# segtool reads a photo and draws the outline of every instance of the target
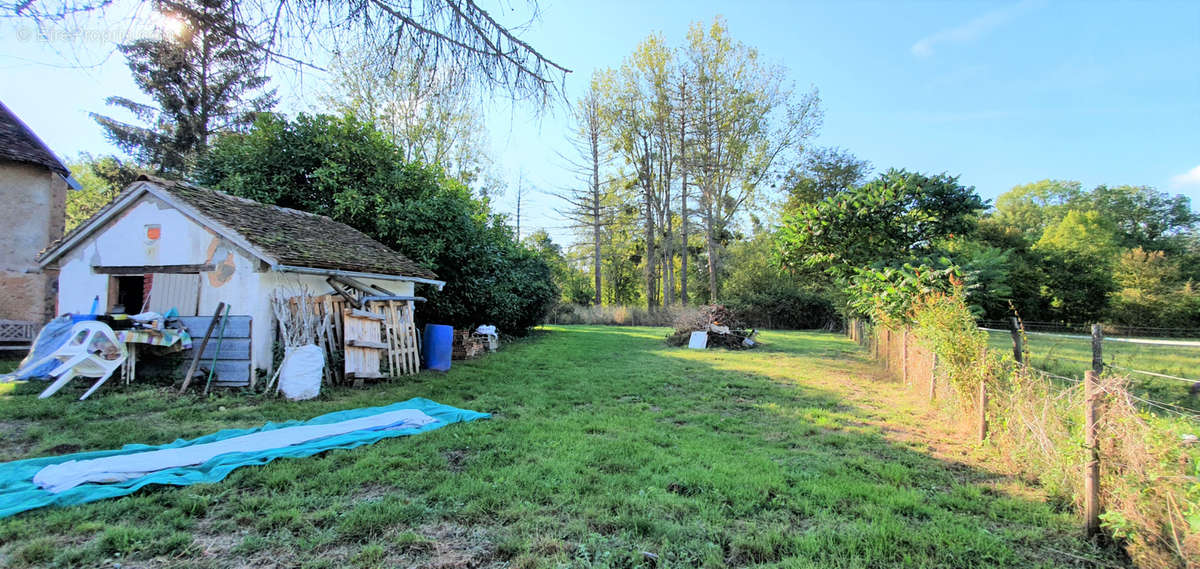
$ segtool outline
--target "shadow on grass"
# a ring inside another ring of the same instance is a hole
[[[362,390],[334,389],[305,404],[232,396],[180,398],[162,390],[121,389],[79,404],[64,397],[38,402],[24,391],[0,400],[0,422],[20,426],[27,456],[44,453],[67,440],[87,451],[132,442],[158,443],[223,428],[308,417],[339,409],[384,404],[417,396],[495,414],[494,419],[355,449],[239,470],[221,484],[147,490],[125,498],[76,507],[30,512],[0,523],[0,560],[16,565],[98,565],[114,558],[169,561],[172,566],[221,567],[232,564],[277,563],[299,566],[566,566],[589,567],[778,565],[825,567],[1088,567],[1081,559],[1105,555],[1081,540],[1074,517],[1008,489],[1015,481],[894,443],[872,421],[879,418],[817,383],[832,381],[868,381],[865,355],[842,337],[821,333],[766,332],[762,349],[741,352],[693,351],[664,345],[665,328],[559,327],[480,360],[456,363],[448,374],[426,373]]]

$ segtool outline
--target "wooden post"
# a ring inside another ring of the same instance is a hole
[[[1085,374],[1085,446],[1087,454],[1087,461],[1085,465],[1084,491],[1086,531],[1089,538],[1094,537],[1099,532],[1100,524],[1100,516],[1099,497],[1100,491],[1099,452],[1097,440],[1097,418],[1098,374],[1093,370],[1088,370]]]
[[[224,302],[219,302],[213,317],[198,348],[195,349],[193,359],[184,377],[183,383],[179,392],[181,394],[185,392],[191,381],[193,375],[197,369],[202,354],[207,346],[213,331],[219,320],[222,312],[226,306]]]
[[[1092,324],[1092,370],[1098,375],[1103,372],[1102,345],[1103,337],[1102,326],[1099,324]]]
[[[978,435],[981,442],[986,440],[988,431],[987,407],[988,403],[988,394],[985,380],[981,379],[979,387],[979,399],[978,403],[979,411],[978,424],[979,430]]]
[[[934,401],[936,397],[936,379],[938,364],[938,357],[936,353],[932,353],[932,362],[929,380],[929,400]]]
[[[905,385],[909,385],[909,326],[906,325],[901,336],[902,342],[902,379]]]
[[[1014,361],[1020,366],[1024,367],[1023,355],[1024,351],[1023,346],[1023,342],[1019,320],[1015,317],[1011,317],[1011,331],[1013,346],[1013,351]]]

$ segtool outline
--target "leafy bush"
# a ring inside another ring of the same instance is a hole
[[[218,139],[198,168],[197,177],[201,184],[242,197],[328,216],[356,228],[438,274],[447,286],[441,291],[421,291],[429,300],[417,314],[421,320],[463,327],[492,323],[507,333],[521,333],[541,321],[558,294],[545,260],[516,242],[512,229],[481,200],[474,198],[468,188],[435,166],[400,162],[398,149],[372,126],[349,117],[299,115],[293,122],[275,115],[262,115],[249,132],[224,135]]]

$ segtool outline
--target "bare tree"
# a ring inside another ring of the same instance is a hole
[[[313,68],[315,50],[322,46],[337,51],[352,46],[372,55],[371,72],[387,72],[402,54],[432,69],[443,69],[489,92],[502,91],[516,100],[531,100],[541,105],[562,94],[562,82],[570,70],[552,61],[518,36],[519,27],[502,24],[472,0],[248,0],[238,3],[233,15],[235,25],[227,29],[228,33],[277,62]],[[28,19],[42,26],[74,26],[80,17],[105,11],[113,6],[112,0],[0,0],[0,15]],[[185,0],[142,0],[167,13],[185,8]],[[537,17],[536,0],[528,0],[532,20]]]
[[[610,222],[603,187],[607,184],[601,177],[602,168],[608,165],[610,155],[603,143],[603,124],[601,114],[601,103],[596,91],[596,80],[592,79],[592,88],[576,103],[573,114],[577,126],[568,140],[576,156],[570,157],[559,155],[568,165],[580,183],[555,195],[567,203],[567,207],[556,211],[570,220],[574,228],[589,235],[592,252],[595,304],[601,305],[603,228]]]

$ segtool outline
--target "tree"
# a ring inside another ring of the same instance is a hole
[[[1120,250],[1118,229],[1113,221],[1098,211],[1086,211],[1070,210],[1058,221],[1047,226],[1034,247],[1040,249],[1067,252],[1090,257],[1107,266]]]
[[[1083,193],[1079,181],[1043,180],[1034,183],[1017,186],[996,198],[994,217],[998,223],[1016,228],[1032,241],[1037,241],[1046,227],[1060,220],[1068,212]]]
[[[90,114],[104,129],[109,140],[140,163],[158,172],[185,175],[208,146],[210,137],[217,133],[241,130],[249,126],[257,113],[268,111],[276,103],[275,90],[262,91],[269,79],[256,71],[263,67],[263,59],[257,51],[236,39],[236,5],[226,0],[187,0],[171,4],[165,14],[181,20],[183,27],[177,36],[141,39],[120,46],[136,84],[155,101],[154,105],[143,104],[124,97],[109,97],[106,103],[130,111],[143,125],[130,124],[94,113]]]
[[[558,244],[554,243],[549,234],[543,229],[539,229],[524,239],[522,244],[539,255],[550,267],[554,282],[561,293],[561,302],[586,306],[591,304],[594,292],[587,274],[576,267]]]
[[[836,277],[847,278],[857,270],[878,264],[897,265],[936,253],[943,239],[973,231],[977,215],[986,205],[971,187],[961,186],[957,177],[941,174],[932,176],[892,169],[865,185],[835,195],[785,216],[777,235],[777,253],[783,266],[788,268],[815,267],[826,269]]]
[[[517,243],[512,228],[464,185],[435,166],[397,161],[399,150],[371,125],[350,117],[301,115],[295,121],[264,114],[249,132],[222,135],[204,159],[197,172],[198,181],[213,188],[260,201],[326,215],[359,230],[437,273],[446,283],[444,290],[423,292],[428,299],[419,316],[426,321],[464,327],[491,323],[510,333],[521,333],[541,321],[558,294],[548,264],[535,252]]]
[[[793,211],[806,204],[811,204],[865,182],[871,170],[870,162],[859,159],[847,150],[836,148],[819,148],[806,152],[800,165],[790,170],[785,177],[783,187],[787,198],[782,211]]]
[[[400,58],[390,69],[378,74],[369,71],[370,57],[352,53],[338,56],[331,67],[330,91],[321,96],[321,101],[328,107],[342,114],[351,114],[360,120],[371,123],[399,148],[402,161],[437,165],[467,185],[486,183],[491,167],[483,118],[464,78],[441,70],[431,70],[410,59]]]
[[[694,80],[693,116],[694,135],[690,144],[692,165],[690,170],[700,191],[700,213],[704,229],[710,302],[715,302],[719,296],[720,236],[738,213],[755,202],[760,184],[774,175],[782,155],[802,150],[804,142],[815,133],[822,121],[816,89],[797,98],[782,80],[783,70],[760,61],[756,51],[730,38],[723,19],[718,18],[708,28],[695,23],[689,30],[685,64]]]
[[[1078,209],[1098,211],[1113,222],[1118,233],[1118,243],[1124,248],[1139,248],[1179,253],[1186,247],[1185,240],[1191,234],[1200,218],[1191,208],[1190,198],[1182,195],[1172,196],[1164,192],[1159,192],[1148,186],[1111,186],[1101,185],[1078,199]]]
[[[399,54],[407,54],[426,67],[459,76],[486,91],[502,90],[516,100],[532,100],[541,105],[561,92],[561,84],[569,70],[553,62],[471,0],[321,0],[302,2],[279,0],[248,0],[236,3],[231,25],[220,30],[231,39],[252,46],[259,55],[280,63],[311,67],[314,47],[329,42],[343,46],[350,45],[371,56],[369,70],[389,70]],[[115,3],[108,0],[0,0],[0,13],[31,20],[44,27],[70,23],[83,14],[102,11]],[[181,11],[192,0],[153,0],[154,6],[168,12]],[[528,2],[536,17],[536,2]]]
[[[600,96],[597,92],[599,77],[593,76],[588,92],[574,105],[573,118],[576,124],[568,139],[574,156],[559,155],[574,175],[578,183],[555,195],[566,202],[566,208],[557,211],[570,221],[573,229],[581,232],[589,240],[592,251],[593,301],[598,306],[602,300],[602,230],[609,222],[610,215],[604,187],[608,185],[601,177],[602,168],[608,165],[611,157],[604,139],[604,128]]]

